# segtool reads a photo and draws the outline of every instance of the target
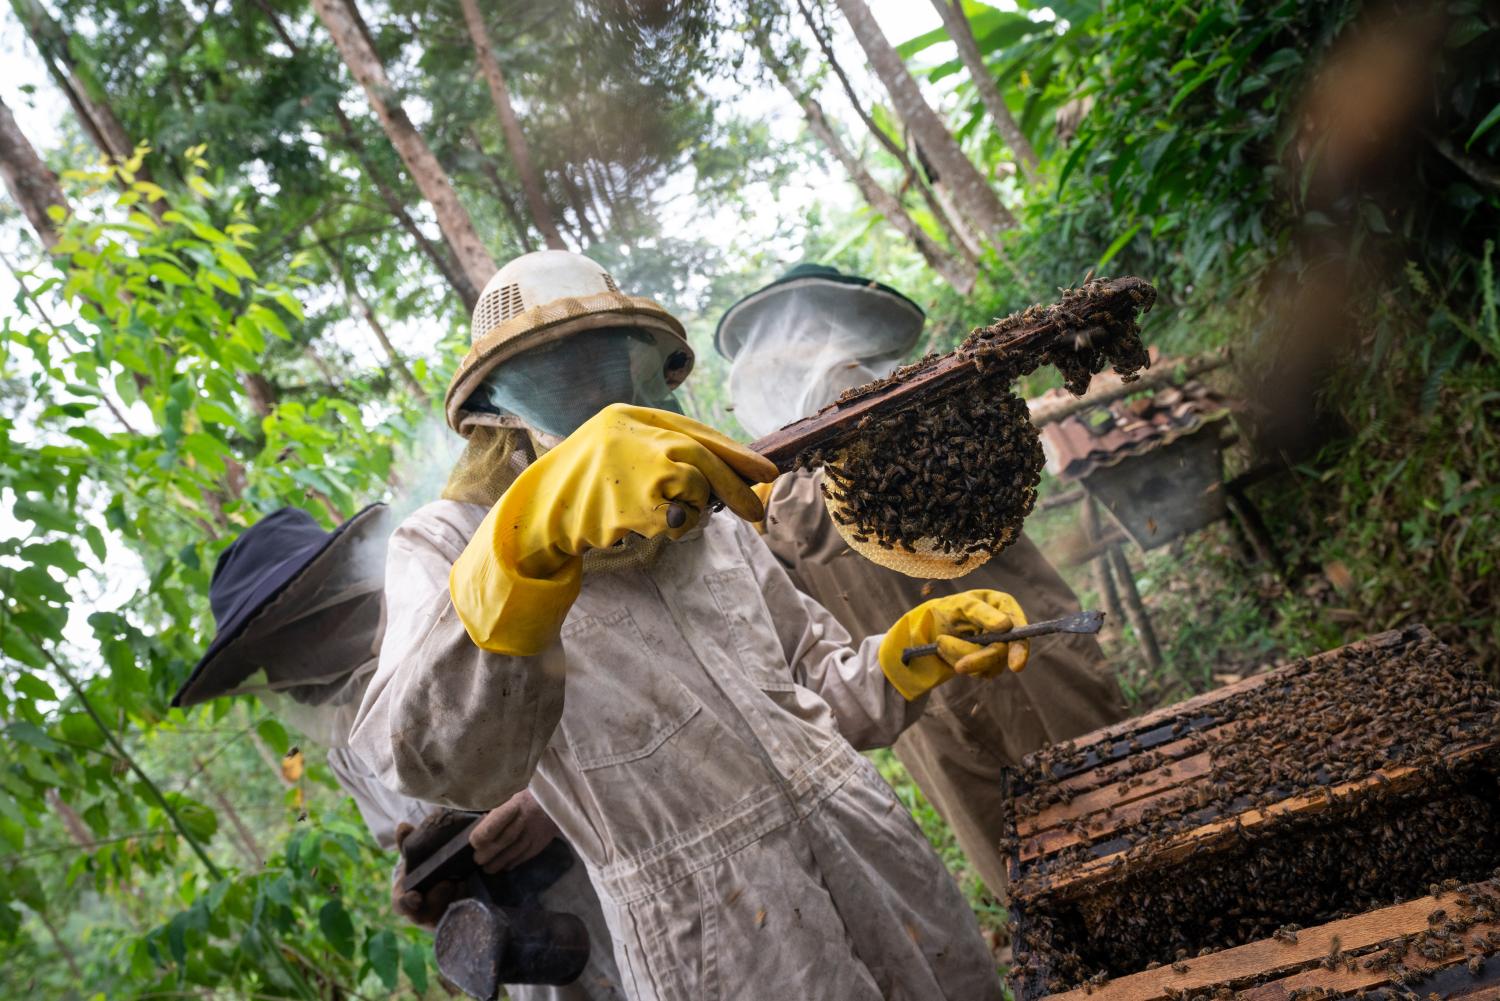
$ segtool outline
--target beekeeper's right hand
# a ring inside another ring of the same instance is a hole
[[[472,641],[482,649],[501,654],[527,656],[538,654],[555,639],[581,585],[581,556],[589,548],[607,548],[632,533],[676,539],[692,528],[715,496],[739,516],[753,522],[764,517],[763,505],[746,483],[773,480],[778,473],[773,463],[708,427],[679,414],[616,403],[605,408],[529,466],[499,499],[449,573],[453,604]],[[688,515],[680,525],[669,526],[667,515],[674,503]]]
[[[393,877],[392,900],[392,910],[417,925],[431,929],[435,928],[448,906],[461,895],[462,887],[457,881],[448,880],[437,882],[424,891],[413,890],[407,891],[402,888],[406,873],[404,853]],[[413,831],[413,825],[403,822],[397,826],[396,835],[397,849],[399,854],[406,839]]]
[[[909,702],[960,673],[989,678],[1008,669],[1014,673],[1024,669],[1029,653],[1029,640],[980,646],[963,637],[977,634],[1006,632],[1028,623],[1019,603],[1008,593],[987,589],[976,589],[925,601],[901,617],[884,636],[878,650],[879,663],[888,680]],[[904,648],[936,644],[938,653],[902,661]]]

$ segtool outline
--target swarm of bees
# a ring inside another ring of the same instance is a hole
[[[1087,389],[1091,376],[1110,364],[1127,379],[1149,363],[1134,313],[1150,307],[1155,293],[1146,284],[1131,294],[1135,304],[1122,316],[1098,305],[1098,283],[1066,291],[1056,305],[1035,306],[972,332],[954,353],[975,359],[976,376],[940,398],[878,419],[864,417],[850,442],[828,449],[811,449],[798,457],[798,466],[825,468],[824,491],[834,500],[833,515],[856,542],[949,555],[960,566],[974,555],[994,555],[1013,542],[1034,505],[1044,456],[1025,402],[1010,389],[1012,381],[1046,363],[1059,368],[1069,389],[1079,394]],[[1009,332],[1039,322],[1050,322],[1069,335],[1049,341],[1047,347],[1018,351],[1006,340]],[[930,355],[888,378],[847,391],[838,399],[841,404],[925,372],[937,359]]]
[[[1208,751],[1207,773],[1157,797],[1126,823],[1073,818],[1055,825],[1081,842],[1024,863],[1013,891],[1026,917],[1017,940],[1017,956],[1044,973],[1047,993],[1071,988],[1101,969],[1116,977],[1167,963],[1176,971],[1186,957],[1268,938],[1295,945],[1298,926],[1308,927],[1484,879],[1500,868],[1500,752],[1485,747],[1500,729],[1500,698],[1459,655],[1434,641],[1416,641],[1389,650],[1357,645],[1307,663],[1175,723],[1144,749],[1127,738],[1083,752],[1066,744],[1030,758],[1017,778],[1014,815],[1027,818],[1074,795],[1058,791],[1059,778],[1106,761],[1108,779],[1122,788],[1167,764],[1158,747],[1173,740],[1173,760]],[[1325,957],[1308,961],[1327,969],[1390,969],[1405,978],[1403,959],[1426,966],[1472,953],[1480,962],[1500,944],[1500,933],[1477,942],[1464,932],[1500,917],[1500,895],[1489,892],[1444,903],[1430,914],[1428,930],[1384,952],[1345,952],[1335,942]],[[1052,894],[1050,879],[1109,854],[1112,866],[1091,878],[1087,893]],[[1162,862],[1161,848],[1206,825],[1232,821],[1223,837]],[[1292,799],[1313,800],[1318,808],[1278,814],[1251,825],[1240,822],[1249,813]]]
[[[854,539],[884,547],[927,548],[957,557],[996,552],[1013,542],[1034,503],[1044,459],[1038,435],[1024,401],[1002,385],[976,387],[975,393],[945,399],[936,408],[902,410],[824,463],[825,490],[832,489],[840,503],[833,516],[853,529]]]

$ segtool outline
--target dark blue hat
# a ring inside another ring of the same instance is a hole
[[[240,535],[219,556],[210,582],[210,603],[217,631],[206,653],[172,699],[171,706],[189,706],[231,691],[250,671],[237,658],[228,658],[227,669],[240,676],[230,677],[215,669],[225,651],[241,636],[258,615],[299,580],[320,556],[342,542],[358,536],[387,509],[383,503],[368,506],[331,532],[323,530],[311,515],[294,507],[284,507],[268,515]]]

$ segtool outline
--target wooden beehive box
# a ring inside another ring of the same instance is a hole
[[[1492,1001],[1500,995],[1500,881],[1492,879],[1298,931],[1284,930],[1281,935],[1051,996],[1050,1001],[1173,1001],[1206,998],[1215,1001],[1327,1001],[1338,998],[1391,999],[1406,997]]]
[[[1011,808],[1007,826],[1018,1000],[1026,1001],[1145,971],[1207,953],[1242,950],[1289,924],[1310,928],[1421,898],[1443,881],[1477,882],[1500,868],[1500,699],[1456,653],[1418,626],[1372,637],[1039,752],[1008,778]]]

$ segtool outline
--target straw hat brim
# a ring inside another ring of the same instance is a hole
[[[464,434],[463,406],[495,367],[523,352],[560,341],[583,331],[611,327],[630,327],[651,335],[666,353],[685,353],[685,363],[668,373],[668,386],[675,389],[692,369],[694,354],[681,323],[662,306],[647,298],[608,292],[590,296],[558,299],[521,312],[474,339],[473,345],[455,373],[445,397],[445,412],[450,427]]]

